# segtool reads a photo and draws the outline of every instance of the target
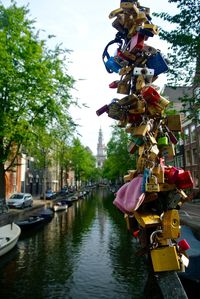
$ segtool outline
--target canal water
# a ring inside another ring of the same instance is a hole
[[[89,195],[85,198],[74,203],[73,206],[69,207],[67,212],[56,212],[51,222],[38,231],[20,238],[17,247],[0,261],[0,298],[3,299],[63,299],[67,298],[78,299],[127,299],[132,298],[137,299],[144,298],[143,293],[147,278],[147,271],[144,257],[138,255],[139,245],[135,239],[131,237],[127,230],[123,216],[116,208],[113,204],[113,195],[103,188]]]

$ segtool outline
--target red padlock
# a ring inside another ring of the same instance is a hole
[[[190,171],[185,171],[183,172],[179,173],[177,179],[176,184],[178,188],[183,189],[193,188],[193,181]]]
[[[165,176],[166,178],[168,183],[171,184],[175,184],[177,180],[179,172],[179,170],[175,167],[171,166],[173,167],[166,167],[165,170]]]
[[[142,34],[140,34],[137,32],[131,39],[130,47],[129,51],[131,52],[132,51],[136,48],[138,49],[142,49],[144,48],[144,44],[145,38]]]
[[[182,241],[181,239],[178,243],[178,247],[179,246],[181,251],[185,251],[189,249],[190,249],[190,245],[188,243],[184,238]]]
[[[141,93],[146,102],[151,103],[149,104],[154,104],[158,102],[160,99],[160,95],[157,91],[156,89],[151,86],[146,87],[142,89]]]
[[[109,84],[109,88],[113,88],[113,89],[118,87],[118,85],[119,81],[117,80],[113,81],[113,82]]]

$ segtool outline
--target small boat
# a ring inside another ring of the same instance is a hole
[[[18,241],[21,231],[20,227],[14,223],[12,223],[4,226],[0,227],[0,256],[2,256],[14,248]]]
[[[183,277],[183,278],[198,282],[200,282],[200,240],[197,239],[191,228],[184,225],[182,226],[181,227],[181,239],[185,239],[189,244],[190,245],[190,249],[187,250],[186,253],[189,258],[189,263],[188,267],[185,268],[185,272],[182,272],[178,273],[181,278]]]
[[[16,221],[15,223],[24,231],[24,230],[28,230],[40,227],[42,225],[45,223],[45,218],[35,215],[37,216],[29,216],[28,218]]]
[[[53,209],[48,208],[44,208],[41,212],[41,213],[37,215],[45,219],[46,223],[47,222],[51,221],[54,215],[53,211],[51,210]]]
[[[56,203],[55,203],[53,207],[54,212],[61,211],[65,211],[63,210],[67,211],[68,207],[68,206],[65,202],[61,201],[60,201]]]

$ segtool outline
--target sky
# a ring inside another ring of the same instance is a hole
[[[119,8],[120,4],[120,0],[101,0],[97,1],[91,0],[78,0],[74,1],[64,0],[16,0],[17,6],[28,5],[30,19],[36,19],[35,27],[41,30],[42,38],[46,38],[50,34],[55,36],[47,47],[52,48],[57,44],[62,44],[62,47],[72,51],[69,57],[68,72],[76,81],[75,88],[72,92],[72,96],[78,99],[80,104],[86,104],[88,108],[72,108],[70,111],[75,122],[79,124],[78,130],[81,141],[84,146],[89,146],[95,156],[97,152],[98,133],[100,128],[102,129],[105,146],[111,137],[111,126],[115,122],[105,113],[98,117],[95,112],[101,107],[111,102],[113,98],[121,98],[122,96],[116,93],[116,89],[109,89],[109,83],[120,78],[118,74],[111,74],[107,73],[102,60],[102,53],[108,42],[114,39],[117,32],[111,25],[113,21],[108,18],[108,16],[112,10]],[[140,0],[140,4],[150,8],[151,12],[168,12],[173,15],[175,9],[175,5],[165,0]],[[148,39],[147,44],[151,45],[160,50],[165,56],[168,51],[168,44],[160,39],[158,35]],[[162,74],[154,83],[162,88],[166,82],[166,75]],[[160,27],[166,27],[166,24],[160,19],[153,17],[152,22]],[[0,1],[6,7],[10,4],[10,0],[0,0]],[[110,52],[111,56],[115,53]]]

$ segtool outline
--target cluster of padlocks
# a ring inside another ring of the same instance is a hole
[[[129,135],[128,151],[132,154],[137,154],[137,169],[130,169],[124,177],[124,185],[118,190],[114,204],[124,213],[128,228],[132,228],[135,235],[139,231],[138,235],[142,246],[151,257],[152,265],[155,272],[166,271],[182,271],[189,263],[186,252],[188,245],[185,240],[177,241],[180,236],[180,229],[179,208],[188,198],[185,189],[192,188],[193,184],[190,172],[173,166],[166,165],[166,160],[174,157],[178,133],[182,131],[180,115],[166,115],[166,109],[170,102],[159,93],[159,89],[154,83],[160,74],[168,71],[168,64],[159,50],[147,44],[148,39],[159,33],[158,27],[152,23],[152,19],[150,15],[150,9],[140,5],[138,1],[120,1],[120,7],[110,13],[109,18],[114,20],[111,25],[117,30],[115,39],[108,43],[103,53],[103,61],[108,72],[118,74],[121,78],[109,84],[109,88],[116,88],[118,94],[124,95],[119,98],[114,98],[111,102],[97,110],[98,116],[105,112],[113,119],[117,120],[120,127],[124,128]],[[112,57],[109,53],[110,45],[116,45],[116,52]]]

